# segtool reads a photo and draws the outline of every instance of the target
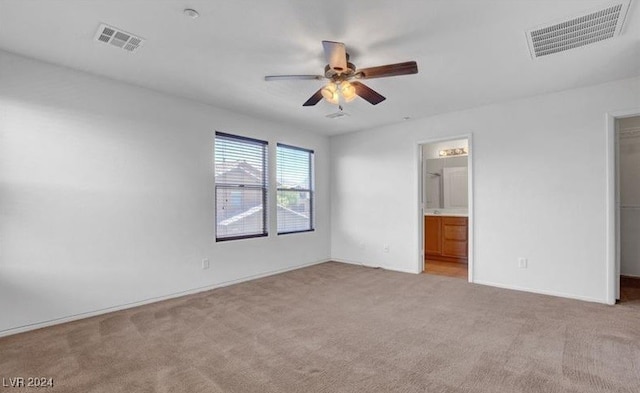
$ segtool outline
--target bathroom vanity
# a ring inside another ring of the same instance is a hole
[[[467,263],[468,259],[468,218],[465,212],[450,212],[434,210],[425,212],[424,221],[424,245],[425,259],[462,263]]]

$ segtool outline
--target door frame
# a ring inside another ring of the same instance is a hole
[[[605,114],[606,147],[606,275],[606,303],[611,305],[615,304],[620,295],[620,221],[619,198],[618,159],[618,143],[616,125],[616,120],[631,117],[640,116],[640,108],[611,112]]]
[[[422,273],[424,265],[424,215],[422,198],[423,180],[423,167],[422,146],[426,144],[445,142],[450,141],[464,139],[468,140],[468,159],[467,163],[468,171],[468,282],[474,283],[475,249],[474,242],[475,237],[474,212],[474,193],[473,180],[474,176],[473,163],[473,144],[472,133],[458,135],[441,137],[418,141],[416,145],[417,155],[417,163],[418,167],[417,174],[418,179],[417,184],[418,240],[419,248],[417,273]]]

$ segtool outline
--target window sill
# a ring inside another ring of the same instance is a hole
[[[286,235],[300,233],[314,232],[316,230],[314,229],[311,229],[307,230],[296,231],[286,232],[279,232],[278,235]]]

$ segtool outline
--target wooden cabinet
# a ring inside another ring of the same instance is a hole
[[[425,216],[425,224],[424,228],[425,234],[425,254],[429,254],[440,255],[442,250],[441,241],[440,242],[441,234],[441,217]]]
[[[467,217],[436,216],[425,216],[424,235],[425,258],[436,260],[467,263],[468,258],[468,221]]]

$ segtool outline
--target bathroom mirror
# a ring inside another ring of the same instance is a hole
[[[464,154],[449,156],[450,152],[459,153],[459,149],[466,151],[466,145],[454,145],[458,141],[453,141],[446,145],[423,145],[422,175],[423,187],[423,202],[425,209],[468,209],[468,156]]]

